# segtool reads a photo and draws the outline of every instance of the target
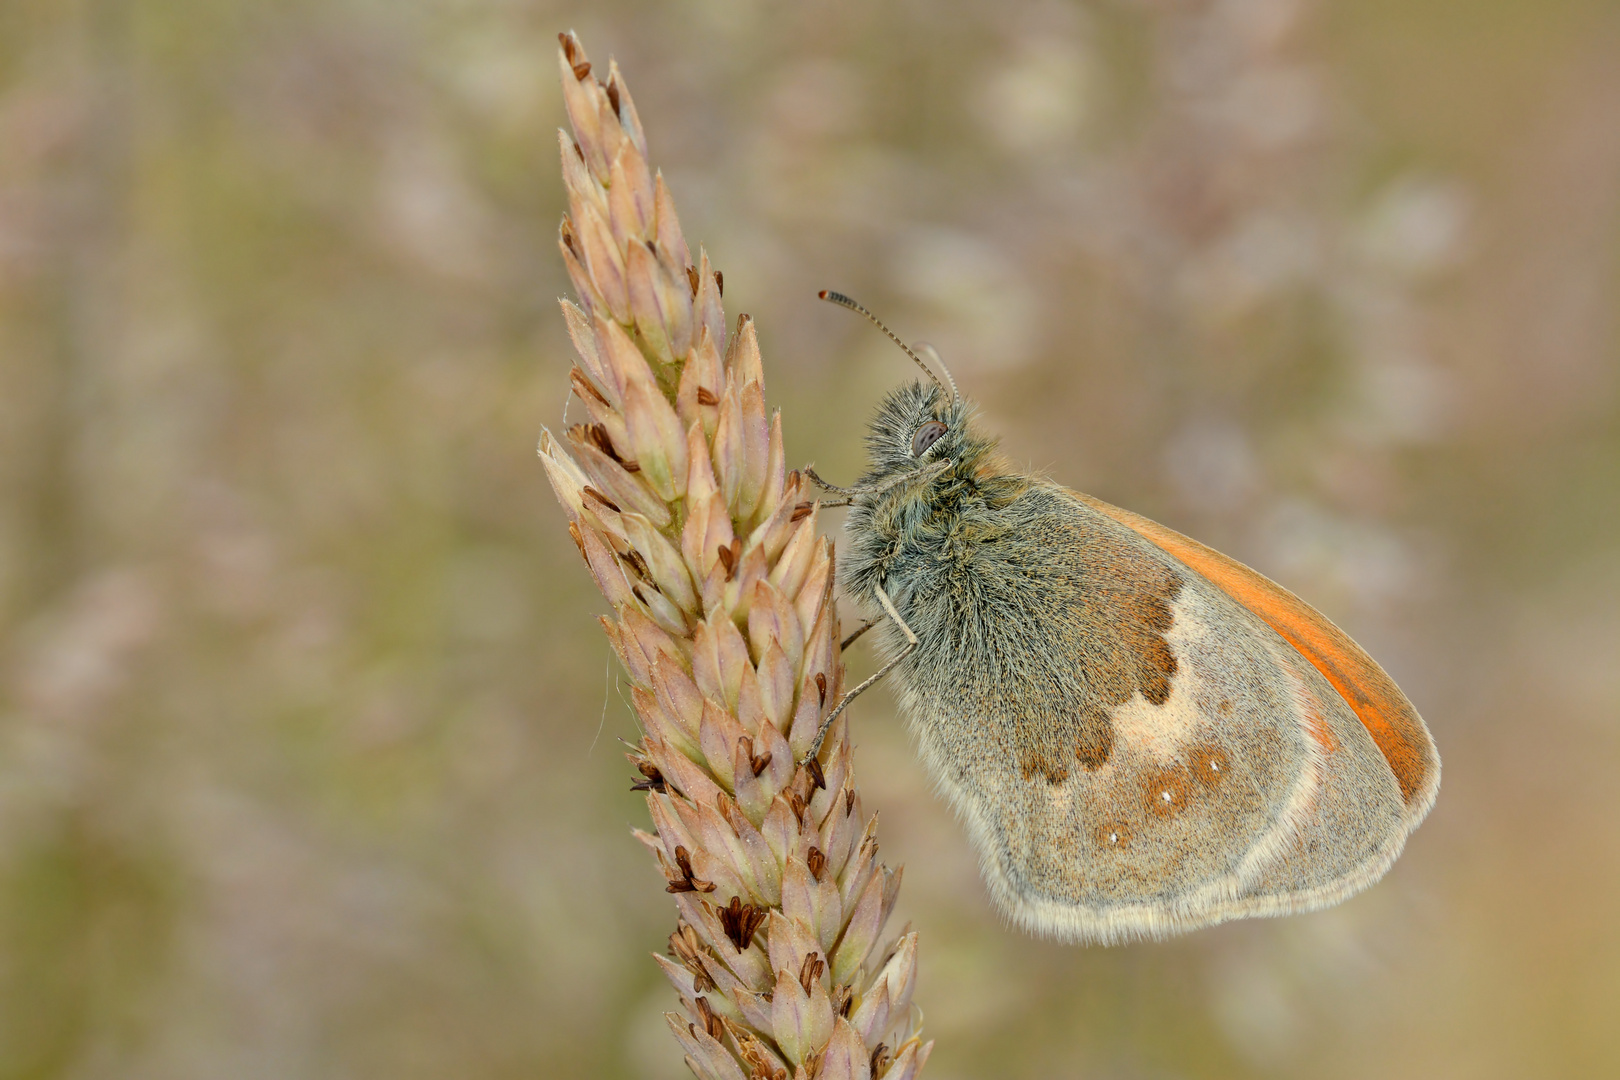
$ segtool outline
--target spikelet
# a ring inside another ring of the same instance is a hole
[[[883,935],[902,877],[877,862],[876,817],[862,811],[844,717],[832,725],[815,760],[804,756],[843,689],[832,543],[817,532],[818,506],[798,472],[785,471],[780,414],[767,414],[757,335],[747,315],[727,337],[720,276],[701,249],[692,256],[662,176],[651,170],[637,110],[615,64],[601,78],[572,33],[560,36],[560,73],[572,134],[558,133],[569,206],[558,242],[579,302],[561,305],[579,359],[569,378],[588,418],[557,437],[544,430],[539,453],[580,552],[615,614],[601,621],[628,674],[644,737],[631,754],[655,829],[636,833],[656,861],[679,913],[667,956],[655,956],[679,996],[681,1011],[665,1015],[693,1073],[705,1080],[912,1080],[930,1055],[912,999],[917,967],[917,934]]]

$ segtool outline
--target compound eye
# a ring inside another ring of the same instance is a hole
[[[912,456],[920,457],[941,437],[948,431],[947,425],[938,421],[929,421],[918,428],[913,437],[912,444]]]

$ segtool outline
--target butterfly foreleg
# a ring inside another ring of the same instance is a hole
[[[906,638],[907,646],[877,672],[844,695],[820,726],[806,754],[806,760],[816,759],[827,732],[838,717],[856,697],[877,683],[910,654],[919,644],[918,638],[900,615],[881,585],[874,583],[876,594],[885,611]],[[851,641],[878,620],[874,620],[850,637]]]

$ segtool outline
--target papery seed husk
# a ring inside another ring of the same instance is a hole
[[[622,323],[629,319],[630,300],[624,255],[614,237],[604,214],[588,201],[582,201],[577,207],[574,225],[584,253],[584,265],[596,290],[614,319]]]
[[[739,318],[738,330],[729,342],[725,357],[725,364],[728,376],[735,378],[739,387],[753,381],[763,384],[763,372],[756,330],[753,320],[746,314]]]
[[[871,1080],[867,1048],[859,1036],[847,1021],[840,1017],[835,1017],[832,1035],[822,1058],[816,1080]]]
[[[598,349],[594,321],[581,307],[563,298],[559,303],[563,312],[570,338],[590,377],[598,388],[609,400],[609,404],[616,407],[620,404],[617,384],[612,378]]]
[[[665,537],[659,528],[645,516],[628,511],[621,515],[627,538],[644,560],[659,591],[684,612],[695,614],[699,608],[696,591],[682,555]]]
[[[580,144],[587,163],[597,175],[605,175],[608,159],[601,149],[601,141],[598,137],[600,122],[595,95],[599,92],[595,82],[588,77],[584,80],[577,79],[567,58],[559,54],[560,76],[565,105],[575,137]]]
[[[718,355],[723,357],[726,350],[727,340],[727,331],[720,293],[720,283],[706,253],[700,248],[698,263],[699,286],[693,301],[694,316],[698,324],[708,331]],[[721,373],[709,387],[717,396],[723,383],[723,367]]]
[[[710,771],[726,791],[734,792],[736,788],[736,777],[734,773],[735,750],[739,740],[745,736],[741,724],[725,710],[706,700],[703,707],[700,725],[700,743]]]
[[[689,425],[699,424],[705,440],[713,435],[718,416],[719,393],[724,384],[720,358],[708,327],[701,326],[684,365],[677,392],[677,410],[682,420]],[[714,405],[700,402],[700,390],[713,397]]]
[[[694,996],[694,974],[681,965],[677,964],[660,954],[655,953],[651,955],[671,983],[678,995],[689,997]]]
[[[628,271],[627,282],[630,316],[642,341],[654,360],[663,365],[672,365],[677,355],[672,346],[671,334],[660,302],[663,283],[663,272],[653,251],[643,241],[632,241],[626,253]]]
[[[660,248],[685,265],[690,261],[687,245],[682,232],[673,200],[659,170],[654,177],[656,238]]]
[[[865,962],[880,933],[882,925],[882,894],[881,881],[874,875],[856,901],[846,927],[838,944],[831,955],[832,978],[837,982],[849,982]]]
[[[617,88],[619,101],[617,113],[626,136],[634,142],[643,155],[647,153],[647,148],[639,117],[630,94],[628,86],[619,71],[616,61],[610,59],[609,68],[609,83]]]
[[[688,472],[687,499],[692,503],[718,493],[718,484],[714,473],[707,440],[699,423],[693,420],[687,431],[688,458]],[[726,530],[729,534],[731,530],[729,516],[726,523]]]
[[[648,520],[654,529],[662,530],[671,520],[668,504],[634,475],[626,471],[620,463],[607,456],[582,433],[583,425],[577,425],[567,433],[572,455],[591,481],[591,486],[601,491],[622,508]]]
[[[621,244],[648,239],[652,234],[655,214],[652,181],[644,159],[632,142],[625,142],[621,147],[611,167],[608,191],[609,218],[615,237]]]

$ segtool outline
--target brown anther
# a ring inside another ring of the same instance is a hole
[[[807,994],[811,992],[813,986],[826,967],[825,961],[819,954],[811,953],[805,956],[798,978],[801,985]]]
[[[723,273],[716,269],[713,274],[720,297],[723,298]]]
[[[578,246],[571,221],[565,213],[562,219],[560,229],[560,237],[571,254],[577,259],[583,261],[583,254]]]
[[[726,571],[726,581],[733,581],[739,566],[742,549],[742,540],[738,538],[733,540],[729,546],[722,546],[717,551],[717,555]]]
[[[746,1032],[734,1030],[740,1055],[749,1069],[748,1076],[749,1080],[788,1080],[789,1074],[776,1063],[757,1038]]]
[[[772,753],[768,751],[761,755],[754,755],[754,744],[752,738],[746,735],[740,737],[739,742],[743,749],[744,755],[749,761],[753,776],[758,777],[769,765],[772,759]]]
[[[570,66],[577,81],[583,81],[589,76],[592,69],[592,64],[588,61],[584,61]]]
[[[650,580],[650,572],[644,559],[635,549],[628,549],[621,557],[628,563],[636,574],[644,580]]]
[[[813,785],[811,790],[823,789],[827,787],[823,770],[818,760],[812,757],[806,759],[805,765]]]
[[[743,903],[739,897],[733,896],[727,907],[717,909],[718,918],[727,937],[737,949],[739,953],[747,950],[751,944],[755,933],[764,922],[767,914],[765,910],[748,903]]]
[[[662,794],[667,792],[666,782],[659,769],[649,761],[639,761],[636,766],[643,775],[643,779],[633,784],[631,791],[651,791]]]
[[[566,60],[575,71],[577,78],[584,79],[584,75],[579,74],[578,68],[583,63],[588,74],[589,64],[585,60],[575,38],[569,32],[562,32],[558,34],[559,42],[564,52]]]
[[[587,485],[582,488],[582,494],[597,501],[610,510],[615,513],[621,513],[620,507],[606,496],[592,486]]]
[[[602,405],[611,408],[611,404],[594,383],[579,367],[575,366],[570,373],[570,379],[574,390],[582,397],[592,398]]]
[[[696,399],[699,405],[704,406],[717,406],[719,403],[719,399],[712,391],[705,387],[699,386],[696,392]]]
[[[790,790],[787,794],[790,807],[793,811],[798,824],[802,827],[807,806],[805,799],[796,791]]]
[[[666,892],[671,893],[700,892],[713,892],[716,887],[714,883],[696,878],[691,867],[690,854],[684,846],[676,846],[675,857],[681,877],[669,881],[666,885]]]
[[[696,997],[695,1006],[704,1029],[709,1036],[718,1042],[724,1034],[725,1029],[721,1019],[708,1003],[706,997]]]
[[[585,160],[582,148],[576,139],[570,141],[578,159],[583,162]]]
[[[640,471],[640,467],[637,462],[622,457],[613,443],[606,427],[599,423],[593,423],[585,427],[586,435],[605,454],[627,471],[632,473]]]
[[[677,928],[669,937],[669,952],[689,968],[698,963],[701,952],[701,944],[694,929],[683,920],[678,920]]]
[[[827,864],[826,856],[820,849],[814,846],[810,846],[806,856],[806,865],[813,878],[819,883]]]
[[[695,931],[682,920],[677,929],[669,938],[669,950],[693,976],[694,989],[695,993],[703,993],[715,988],[715,983],[710,977],[702,962],[703,950]]]
[[[610,435],[606,427],[599,423],[584,425],[584,434],[594,445],[615,462],[623,462],[611,439]]]
[[[848,1016],[853,1004],[853,987],[849,984],[841,984],[834,988],[831,998],[832,1009],[835,1015]]]
[[[827,679],[825,673],[819,672],[815,676],[815,682],[817,687],[819,700],[819,705],[824,708],[827,700]]]
[[[853,788],[847,788],[845,795],[845,810],[846,816],[852,813],[857,793]]]
[[[876,1076],[890,1064],[890,1051],[886,1044],[880,1043],[872,1052],[869,1062],[870,1075]]]
[[[606,88],[606,92],[611,105],[615,114],[622,120],[620,93],[618,82],[616,78],[611,79]]]
[[[570,522],[568,528],[570,534],[586,563],[589,565],[589,560],[580,531],[575,523]]]
[[[813,508],[813,503],[806,501],[797,504],[790,515],[790,522],[797,522],[809,516]]]
[[[700,277],[698,269],[694,266],[688,265],[686,271],[692,296],[696,298],[700,283]]]

